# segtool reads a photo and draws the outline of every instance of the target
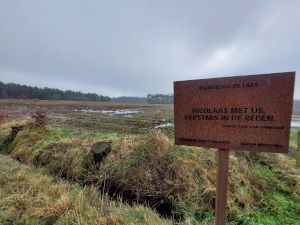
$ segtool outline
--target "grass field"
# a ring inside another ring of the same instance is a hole
[[[35,168],[18,162],[5,155],[0,155],[0,183],[1,187],[0,192],[0,224],[26,224],[30,225],[49,224],[134,224],[171,224],[171,222],[161,218],[153,211],[140,205],[129,206],[119,201],[111,201],[107,195],[103,195],[99,190],[92,186],[86,187],[82,187],[74,183],[72,184],[47,174],[42,168]]]
[[[47,176],[53,185],[62,186],[62,193],[69,195],[64,190],[65,185],[70,186],[86,200],[82,203],[87,204],[85,213],[75,209],[73,192],[70,190],[67,213],[54,211],[50,216],[58,224],[214,224],[214,216],[216,168],[216,150],[174,145],[173,105],[152,105],[76,102],[0,100],[2,119],[0,127],[0,170],[5,178],[0,184],[3,192],[0,196],[0,216],[7,225],[11,221],[28,224],[32,219],[37,225],[47,220],[41,214],[48,212],[44,202],[39,210],[40,214],[32,216],[30,209],[19,208],[19,203],[7,203],[8,199],[14,198],[13,193],[8,191],[10,186],[23,188],[20,179],[26,181],[35,195],[20,196],[21,199],[33,199],[37,196],[43,199],[54,198],[47,196],[48,192],[38,189],[37,180],[32,183],[30,177]],[[295,159],[289,155],[232,151],[230,155],[229,182],[227,210],[227,224],[300,224],[300,171],[295,166]],[[27,124],[31,121],[28,117],[36,110],[46,110],[50,119],[46,128],[36,128],[29,124],[12,140],[10,135],[12,126],[16,124]],[[90,151],[92,144],[99,141],[111,142],[112,152],[99,163],[95,163]],[[297,128],[292,128],[290,147],[295,150]],[[103,208],[104,201],[108,210],[97,215],[99,208]],[[94,194],[101,204],[90,197],[89,193]],[[22,171],[22,177],[15,176]],[[6,210],[11,207],[13,214]],[[14,159],[26,165],[21,165]],[[102,218],[98,220],[89,218]],[[70,215],[70,220],[65,216]],[[37,202],[43,201],[37,198]],[[76,218],[78,211],[80,216]]]

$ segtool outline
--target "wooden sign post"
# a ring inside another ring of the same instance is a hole
[[[215,224],[220,225],[224,225],[226,220],[226,205],[227,193],[229,150],[243,150],[261,152],[288,153],[290,128],[293,100],[293,92],[294,88],[295,72],[288,72],[286,73],[279,73],[221,78],[181,81],[174,82],[174,110],[175,132],[175,144],[219,149],[218,156],[218,166],[217,195],[215,213]]]
[[[215,215],[215,224],[220,225],[225,224],[226,220],[226,208],[227,196],[228,176],[229,156],[229,150],[223,149],[219,149],[218,154],[218,168],[217,175],[218,173],[217,184],[216,198]]]

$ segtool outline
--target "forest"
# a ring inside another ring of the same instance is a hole
[[[16,99],[28,99],[51,100],[61,100],[84,101],[112,102],[129,103],[139,103],[146,104],[144,103],[153,104],[173,104],[173,94],[148,94],[147,97],[124,96],[118,97],[112,97],[101,95],[94,93],[83,93],[79,91],[75,91],[69,90],[63,91],[56,88],[47,88],[49,87],[42,88],[23,85],[12,83],[4,83],[0,81],[0,99],[5,99],[9,98]]]
[[[99,95],[95,93],[83,93],[79,91],[74,91],[68,90],[64,91],[54,88],[47,88],[49,87],[42,88],[34,87],[12,83],[6,83],[0,82],[0,98],[4,99],[7,98],[14,98],[29,99],[52,100],[63,100],[86,101],[100,101],[105,102],[110,101],[110,97],[106,96]]]

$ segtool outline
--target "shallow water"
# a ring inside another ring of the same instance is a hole
[[[165,127],[172,126],[175,124],[171,123],[167,122],[169,123],[163,123],[159,125],[154,126],[155,129]]]
[[[122,115],[135,114],[143,112],[141,111],[128,109],[118,110],[98,110],[88,109],[85,109],[81,110],[77,110],[81,112],[92,113],[99,113],[109,115]]]
[[[300,127],[300,116],[298,115],[292,115],[291,127]]]

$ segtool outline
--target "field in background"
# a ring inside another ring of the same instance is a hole
[[[173,126],[173,105],[138,104],[126,103],[89,102],[59,101],[37,100],[0,100],[1,110],[0,108],[0,113],[3,117],[12,118],[21,118],[30,119],[30,115],[37,110],[46,110],[49,118],[50,118],[49,123],[72,128],[75,127],[82,129],[87,129],[99,132],[106,132],[129,133],[139,134],[147,132],[148,129],[167,128]]]
[[[0,100],[0,113],[2,119],[0,123],[0,152],[28,165],[28,169],[14,161],[8,160],[8,156],[0,156],[0,172],[3,178],[0,182],[0,222],[11,221],[25,224],[33,221],[37,224],[48,224],[43,221],[53,221],[57,224],[77,224],[81,220],[88,224],[111,224],[110,221],[118,221],[114,224],[160,224],[172,223],[181,224],[213,224],[214,218],[216,167],[216,151],[193,147],[174,146],[174,130],[173,105],[158,105],[57,101],[5,100]],[[227,207],[228,224],[233,225],[242,224],[246,225],[261,224],[296,224],[300,219],[300,170],[295,168],[295,158],[280,154],[254,153],[231,150],[230,157],[228,201]],[[17,124],[24,124],[32,121],[31,116],[34,112],[44,110],[49,118],[48,125],[44,129],[28,126],[12,141],[10,135],[10,127]],[[37,188],[41,173],[49,174],[52,183],[60,182],[56,187],[61,195],[65,196],[63,203],[66,211],[61,213],[57,208],[62,200],[41,188]],[[111,143],[113,150],[99,165],[91,159],[90,148],[96,141],[106,141]],[[297,145],[297,137],[298,127],[291,128],[290,155],[294,156]],[[11,201],[16,196],[8,190],[10,185],[19,190],[32,186],[33,193],[17,193],[17,200]],[[106,196],[96,196],[103,203],[99,204],[90,199],[90,190],[97,190]],[[75,185],[75,190],[65,194],[65,185]],[[103,207],[105,203],[108,210],[99,214],[98,209]],[[37,205],[26,203],[32,198],[36,199]],[[30,183],[28,176],[36,176],[34,183]],[[55,208],[44,214],[43,210],[53,207]],[[79,199],[74,200],[76,193],[81,193]],[[300,115],[299,111],[294,113],[294,118]],[[87,207],[85,215],[83,207]],[[151,210],[156,210],[160,216],[154,212]],[[6,219],[1,221],[4,214]],[[43,201],[50,198],[50,202]],[[66,215],[70,215],[71,221]],[[91,219],[95,217],[100,220]],[[116,217],[111,216],[116,213]]]

